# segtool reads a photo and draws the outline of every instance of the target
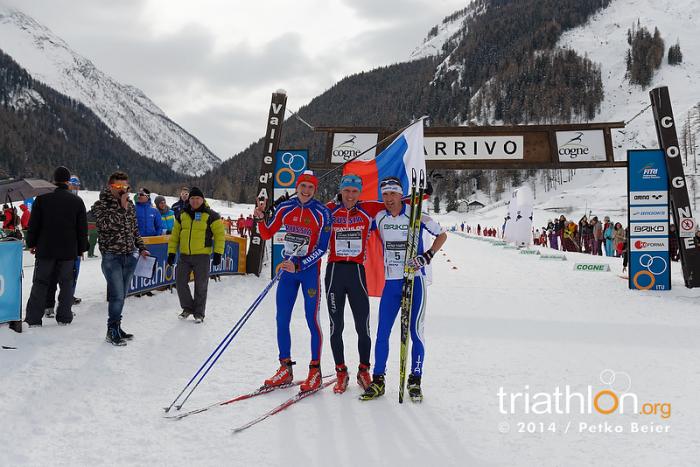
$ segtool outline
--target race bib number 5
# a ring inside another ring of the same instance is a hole
[[[308,249],[310,241],[309,237],[305,235],[294,233],[286,233],[284,237],[284,254],[287,256],[294,254],[294,256],[306,256],[308,253]]]
[[[335,232],[335,252],[336,256],[354,257],[359,255],[362,250],[362,234],[361,230],[339,230]]]

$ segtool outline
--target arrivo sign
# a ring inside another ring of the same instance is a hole
[[[523,136],[447,136],[424,136],[424,149],[426,160],[477,160],[500,159],[523,159],[524,155],[523,144]]]

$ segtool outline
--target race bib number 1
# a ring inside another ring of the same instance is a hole
[[[361,230],[339,230],[335,232],[335,253],[337,256],[352,257],[358,256],[362,250],[362,234]]]
[[[306,256],[308,253],[309,237],[305,235],[293,233],[286,233],[284,237],[284,254],[287,256],[291,256],[294,252],[294,256]],[[297,249],[295,254],[294,251],[299,245],[303,245]]]

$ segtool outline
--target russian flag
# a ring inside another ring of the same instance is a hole
[[[405,197],[409,195],[412,169],[418,174],[421,169],[425,172],[425,161],[423,125],[423,117],[407,128],[385,149],[371,161],[356,161],[348,163],[344,166],[343,174],[354,174],[360,176],[363,182],[363,187],[360,200],[382,200],[379,182],[383,179],[390,176],[398,177],[401,181]],[[374,297],[380,297],[384,287],[384,267],[382,242],[376,230],[368,238],[365,266],[368,294]]]
[[[380,188],[378,183],[383,179],[390,176],[398,177],[402,183],[404,195],[409,195],[412,169],[417,173],[421,170],[425,171],[425,158],[423,136],[423,117],[407,128],[385,149],[371,161],[355,161],[347,163],[344,167],[343,174],[354,174],[360,176],[363,182],[363,188],[360,199],[365,200],[382,200]]]

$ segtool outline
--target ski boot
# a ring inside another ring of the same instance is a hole
[[[126,346],[127,344],[126,340],[122,338],[119,332],[119,325],[118,324],[114,325],[109,325],[106,336],[106,341],[110,343],[115,346]]]
[[[366,364],[360,364],[358,368],[357,381],[364,391],[370,386],[372,382],[372,378],[369,372],[370,365]]]
[[[374,375],[372,383],[368,387],[362,395],[360,396],[360,400],[366,401],[375,399],[384,395],[385,391],[385,382],[384,375]]]
[[[336,366],[336,371],[337,379],[335,384],[333,388],[334,393],[339,394],[343,394],[346,390],[348,385],[348,381],[349,377],[347,368],[345,364],[341,364]]]
[[[422,402],[423,396],[420,384],[421,384],[421,377],[410,374],[408,378],[408,382],[407,387],[409,396],[412,402]]]
[[[312,360],[309,365],[309,372],[307,378],[300,386],[300,392],[306,392],[318,389],[321,386],[322,378],[320,367],[320,360]]]
[[[293,381],[293,373],[292,366],[297,362],[292,362],[290,357],[284,359],[280,359],[280,367],[275,374],[270,378],[264,381],[264,387],[273,388],[285,386],[290,385]]]

